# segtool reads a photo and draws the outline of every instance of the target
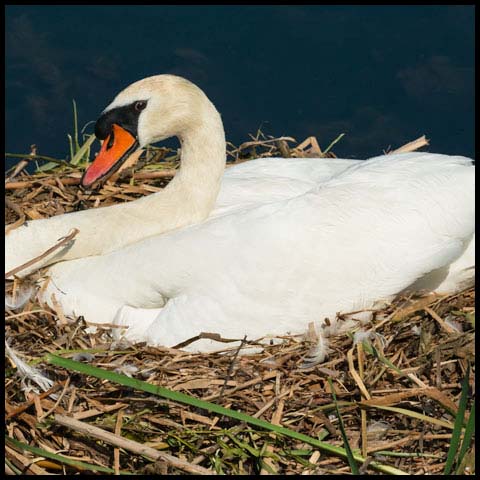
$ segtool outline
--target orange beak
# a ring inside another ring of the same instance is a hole
[[[111,133],[104,141],[100,151],[91,165],[87,169],[82,177],[81,184],[84,187],[89,187],[100,180],[104,180],[111,176],[127,159],[138,147],[138,141],[132,134],[117,124],[113,124]]]

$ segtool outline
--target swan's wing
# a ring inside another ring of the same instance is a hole
[[[253,160],[228,168],[225,172],[220,193],[214,210],[209,218],[258,206],[267,203],[275,202],[300,195],[320,184],[361,161],[324,158],[267,158]],[[129,253],[123,248],[119,253],[119,260],[113,259],[107,261],[107,257],[99,256],[62,263],[52,267],[50,273],[60,288],[56,288],[55,284],[49,284],[44,293],[44,299],[49,302],[52,292],[62,300],[65,312],[70,315],[80,314],[111,319],[112,312],[119,308],[122,298],[132,298],[137,305],[159,306],[164,304],[162,296],[151,292],[148,278],[133,280],[131,286],[129,281],[119,283],[116,279],[124,277],[123,263],[120,257],[128,261],[138,261],[140,266],[146,262],[142,254]],[[108,289],[103,289],[112,282],[119,284],[113,297]],[[106,300],[114,298],[113,303]]]
[[[453,262],[462,252],[474,233],[474,168],[467,158],[427,154],[397,154],[388,159],[372,159],[350,169],[300,196],[250,209],[240,210],[185,229],[139,243],[136,250],[140,256],[162,264],[162,273],[158,274],[157,288],[174,285],[179,290],[202,282],[210,285],[230,284],[233,277],[245,290],[251,284],[250,297],[259,298],[260,290],[270,299],[269,293],[281,284],[287,294],[289,287],[284,282],[299,286],[309,279],[315,279],[318,290],[335,303],[353,297],[363,298],[395,294],[426,273]],[[156,252],[169,252],[167,260]]]
[[[251,177],[265,178],[274,177],[282,177],[289,178],[293,180],[310,181],[314,183],[321,183],[338,174],[351,166],[362,162],[362,160],[331,158],[282,158],[272,157],[250,160],[226,169],[224,176],[227,179]]]
[[[474,170],[466,159],[424,155],[420,163],[414,158],[393,158],[388,171],[374,159],[354,172],[348,172],[303,195],[287,200],[233,213],[169,235],[143,241],[135,253],[148,258],[148,267],[135,271],[136,280],[153,282],[153,290],[161,290],[171,299],[139,338],[162,344],[173,345],[202,332],[216,332],[227,338],[242,338],[245,333],[251,340],[267,334],[303,333],[311,320],[320,323],[328,316],[334,325],[335,313],[368,308],[377,300],[389,299],[426,273],[454,262],[471,239],[474,231]],[[136,318],[137,313],[130,309],[129,322]],[[140,309],[137,318],[145,318]],[[168,252],[167,258],[159,252]],[[161,271],[154,266],[162,264]]]
[[[319,184],[323,183],[361,161],[340,159],[322,158],[266,158],[253,160],[227,168],[222,181],[221,189],[211,216],[216,216],[242,209],[294,197],[302,194]]]
[[[474,168],[467,158],[425,154],[421,157],[404,154],[388,159],[373,159],[350,169],[302,195],[211,219],[206,222],[145,240],[103,257],[69,262],[79,288],[93,291],[101,303],[104,296],[117,305],[145,308],[159,307],[164,299],[184,299],[161,312],[170,312],[169,323],[163,317],[158,327],[179,335],[179,342],[202,331],[216,332],[228,336],[233,329],[243,328],[251,337],[293,331],[304,331],[309,321],[320,320],[339,311],[352,311],[399,292],[426,273],[455,261],[474,235]],[[79,301],[89,298],[88,304],[93,304],[92,298],[79,294]],[[66,283],[56,282],[63,291]]]

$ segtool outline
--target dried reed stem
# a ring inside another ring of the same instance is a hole
[[[77,431],[93,437],[120,448],[131,451],[137,454],[144,455],[155,460],[162,460],[174,467],[190,473],[205,475],[215,475],[215,472],[200,466],[191,464],[174,456],[164,453],[150,447],[145,446],[137,442],[119,436],[94,426],[64,415],[56,414],[54,418],[57,423]]]
[[[56,250],[70,241],[79,233],[78,229],[74,228],[72,232],[68,236],[64,237],[56,244],[50,248],[40,255],[21,265],[11,270],[5,274],[5,279],[6,279],[29,267],[47,256],[51,253]]]
[[[388,153],[392,154],[395,153],[399,153],[412,152],[422,147],[430,145],[429,144],[429,140],[423,135],[417,139],[410,142]]]

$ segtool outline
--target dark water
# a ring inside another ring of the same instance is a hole
[[[273,135],[291,135],[300,140],[314,134],[324,148],[342,131],[347,135],[334,149],[338,156],[361,158],[378,154],[390,145],[398,146],[425,133],[431,140],[431,151],[474,156],[474,6],[468,6],[245,6],[7,6],[6,11],[6,152],[29,152],[29,144],[36,143],[41,154],[65,158],[68,153],[67,133],[72,132],[72,97],[78,102],[80,127],[94,119],[121,89],[135,80],[158,73],[173,73],[187,77],[203,89],[222,113],[228,138],[234,142],[243,141],[260,126],[265,133]]]

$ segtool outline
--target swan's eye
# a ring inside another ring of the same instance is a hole
[[[140,112],[141,111],[146,108],[147,102],[145,101],[137,101],[134,106],[135,110]]]

